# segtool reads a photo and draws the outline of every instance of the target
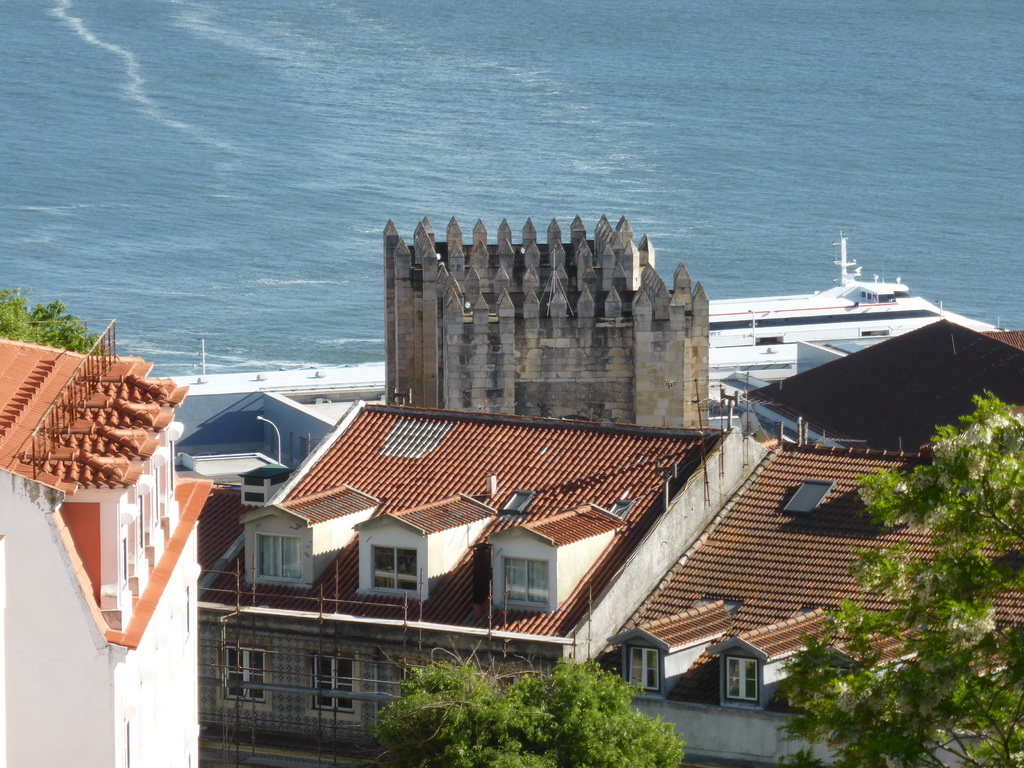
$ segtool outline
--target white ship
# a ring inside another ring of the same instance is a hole
[[[978,331],[998,330],[995,326],[949,312],[920,297],[911,296],[907,287],[898,279],[894,282],[860,280],[861,268],[847,258],[847,236],[841,232],[839,241],[832,245],[840,247],[840,257],[833,263],[840,268],[840,278],[832,289],[811,294],[761,297],[709,301],[710,375],[713,380],[724,379],[737,372],[768,381],[780,379],[851,351],[862,345],[911,331],[943,318]]]

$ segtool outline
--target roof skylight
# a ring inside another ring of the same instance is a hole
[[[385,438],[384,445],[380,453],[384,456],[408,458],[419,458],[438,447],[444,438],[452,428],[452,424],[448,423],[407,419],[399,419],[394,425]]]
[[[784,507],[784,511],[797,514],[808,514],[817,508],[828,493],[835,485],[834,481],[811,478],[807,478],[796,491]]]
[[[614,502],[612,506],[608,509],[609,513],[621,519],[625,518],[629,511],[636,504],[636,499],[620,498]]]
[[[537,492],[523,489],[517,489],[512,495],[508,501],[502,509],[502,512],[508,514],[525,514],[526,509],[532,501]]]

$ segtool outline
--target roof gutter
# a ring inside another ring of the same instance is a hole
[[[382,626],[454,633],[477,637],[491,637],[500,639],[536,642],[564,646],[573,645],[574,641],[569,638],[538,635],[434,623],[429,622],[394,619],[371,618],[347,614],[333,614],[252,606],[235,608],[215,603],[199,602],[199,608],[226,613],[239,613],[323,621],[345,622],[373,626]]]

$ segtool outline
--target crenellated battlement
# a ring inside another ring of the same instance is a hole
[[[389,399],[418,405],[697,427],[702,421],[698,404],[707,398],[707,298],[700,284],[693,286],[687,269],[680,263],[670,289],[655,270],[655,249],[645,234],[638,247],[625,216],[614,227],[602,216],[590,237],[579,216],[571,223],[567,242],[557,221],[551,220],[542,243],[531,219],[527,219],[516,243],[507,220],[500,223],[493,243],[483,222],[477,221],[467,242],[455,217],[450,220],[440,241],[426,217],[416,227],[409,247],[390,220],[384,231],[388,387]]]

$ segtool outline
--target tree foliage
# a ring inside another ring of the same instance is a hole
[[[831,746],[843,768],[940,766],[958,760],[962,765],[984,767],[1024,767],[1024,631],[1020,615],[1024,599],[1024,417],[991,396],[976,399],[976,412],[962,419],[962,428],[943,427],[936,437],[932,461],[909,474],[885,472],[862,479],[862,495],[871,514],[886,527],[905,526],[930,533],[930,548],[898,546],[862,554],[856,573],[864,592],[886,596],[895,609],[880,613],[849,603],[834,615],[835,631],[847,656],[840,657],[827,639],[812,640],[789,669],[788,696],[800,713],[789,729],[793,736]],[[811,765],[806,753],[787,765]]]
[[[520,672],[504,675],[468,664],[441,662],[414,671],[402,687],[402,695],[383,711],[377,733],[387,751],[381,762],[406,768],[675,768],[681,762],[683,742],[676,736],[671,725],[643,715],[629,707],[635,691],[618,677],[592,664],[559,663],[548,676]]]
[[[55,300],[47,304],[29,305],[29,293],[16,288],[0,290],[0,337],[26,341],[81,352],[88,352],[96,340],[96,336],[90,334],[85,324],[79,317],[72,315],[61,301]]]

